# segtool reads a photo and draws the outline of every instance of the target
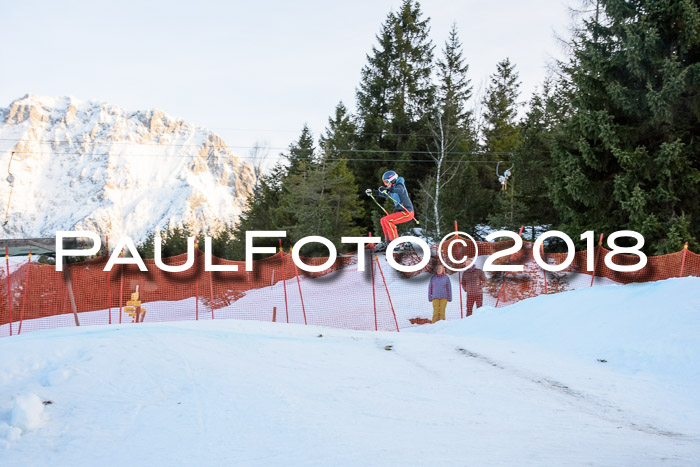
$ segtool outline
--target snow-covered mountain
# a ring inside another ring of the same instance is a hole
[[[57,230],[91,230],[115,240],[127,235],[138,241],[155,229],[184,225],[196,232],[204,230],[216,231],[236,221],[255,182],[254,167],[237,158],[217,135],[210,131],[171,117],[159,110],[130,111],[99,101],[84,101],[71,97],[48,98],[29,94],[0,109],[0,227],[4,238],[53,237]],[[14,178],[13,184],[6,180],[9,172]]]

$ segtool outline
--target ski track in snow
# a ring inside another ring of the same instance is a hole
[[[577,409],[602,419],[616,424],[620,423],[625,424],[629,428],[656,435],[683,438],[695,442],[700,442],[700,438],[685,435],[671,431],[660,429],[653,426],[633,422],[630,418],[632,414],[626,414],[622,409],[607,401],[597,398],[590,394],[586,394],[570,387],[565,384],[541,375],[530,374],[513,367],[506,367],[484,355],[461,348],[456,348],[458,352],[468,357],[474,358],[492,367],[506,371],[520,378],[542,386],[555,392],[577,400],[583,402]],[[610,411],[616,413],[619,417],[605,416]]]

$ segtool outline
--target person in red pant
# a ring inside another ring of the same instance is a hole
[[[387,215],[381,218],[381,224],[386,242],[387,244],[399,236],[396,225],[402,223],[407,222],[414,219],[414,209],[406,188],[404,178],[399,176],[395,171],[388,171],[383,174],[382,178],[384,186],[376,190],[370,189],[366,190],[367,195],[373,195],[391,199],[394,203],[396,212]]]
[[[463,275],[461,284],[463,289],[467,294],[466,309],[467,311],[466,316],[471,316],[474,305],[475,303],[480,308],[483,304],[483,286],[487,280],[484,271],[474,266],[463,272]]]

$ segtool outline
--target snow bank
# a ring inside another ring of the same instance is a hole
[[[44,411],[44,406],[40,398],[36,395],[30,393],[21,395],[16,397],[10,418],[10,424],[24,431],[36,430],[43,425],[43,419],[42,415]]]
[[[20,428],[8,425],[7,423],[0,421],[0,446],[4,446],[9,447],[9,443],[20,439],[22,431]]]
[[[700,396],[698,389],[700,350],[698,278],[639,285],[594,288],[529,299],[507,308],[483,309],[468,319],[423,326],[408,332],[368,332],[292,324],[231,320],[133,324],[55,329],[0,339],[0,458],[3,465],[364,465],[700,465]],[[54,402],[42,410],[37,394]],[[13,424],[35,428],[26,432]],[[28,395],[22,403],[14,394]]]
[[[607,365],[628,373],[647,372],[662,376],[683,379],[700,377],[700,295],[697,291],[700,287],[700,278],[688,277],[642,284],[631,284],[619,287],[586,288],[548,296],[539,296],[499,309],[485,307],[476,311],[470,319],[411,330],[415,332],[446,334],[465,337],[472,336],[528,343],[550,351],[580,357],[590,361],[605,360]]]

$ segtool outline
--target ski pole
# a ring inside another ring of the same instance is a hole
[[[386,215],[389,215],[388,211],[379,203],[373,195],[374,194],[368,193],[372,200],[384,211]]]
[[[408,209],[402,204],[404,203],[399,203],[406,212],[408,212]],[[416,223],[416,224],[420,225],[420,222],[415,217],[415,215],[413,219]]]

